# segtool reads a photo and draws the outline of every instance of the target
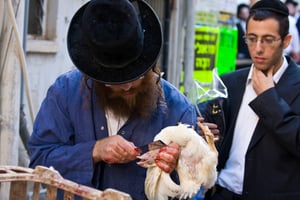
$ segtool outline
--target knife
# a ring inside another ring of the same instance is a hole
[[[162,148],[163,147],[167,145],[163,142],[164,141],[158,140],[156,141],[155,141],[145,145],[137,147],[136,150],[140,152],[140,155],[142,155],[147,152],[150,151]]]

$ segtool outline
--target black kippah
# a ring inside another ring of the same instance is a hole
[[[251,8],[250,11],[255,10],[267,10],[284,15],[284,16],[288,16],[289,14],[288,8],[287,7],[284,3],[279,0],[259,0],[261,1],[257,1]]]

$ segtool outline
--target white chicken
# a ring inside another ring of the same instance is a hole
[[[207,142],[192,128],[184,124],[180,124],[177,126],[170,126],[163,129],[156,136],[153,141],[160,140],[167,144],[174,142],[180,145],[181,149],[178,162],[176,168],[180,182],[179,186],[171,179],[170,174],[166,173],[156,166],[154,162],[150,163],[148,161],[144,162],[147,158],[147,153],[139,157],[141,160],[140,165],[148,168],[145,183],[145,191],[146,195],[149,200],[163,200],[168,199],[168,197],[183,199],[190,198],[194,196],[202,185],[206,189],[212,188],[217,178],[217,173],[216,169],[218,153],[215,147],[213,134],[210,131],[207,126],[203,126],[200,122],[198,124],[203,131]]]

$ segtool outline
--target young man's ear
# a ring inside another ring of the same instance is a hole
[[[285,48],[289,46],[288,45],[290,44],[292,38],[292,34],[288,34],[284,39],[283,43],[283,47]]]

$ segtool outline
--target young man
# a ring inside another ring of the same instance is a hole
[[[260,0],[251,7],[249,17],[247,21],[245,40],[248,46],[253,63],[251,67],[239,70],[221,77],[228,90],[228,97],[224,105],[224,112],[226,124],[226,131],[218,148],[219,152],[218,177],[214,193],[207,199],[220,200],[246,199],[253,200],[261,200],[282,199],[295,200],[300,199],[300,95],[300,69],[290,57],[283,55],[283,51],[289,44],[292,37],[289,33],[288,8],[279,0]]]
[[[144,183],[146,175],[146,169],[138,166],[136,157],[141,153],[136,148],[152,142],[154,137],[163,128],[181,122],[196,126],[196,114],[194,108],[180,91],[166,81],[160,78],[160,73],[156,65],[162,44],[162,31],[158,18],[150,6],[143,1],[113,0],[92,0],[80,8],[72,19],[67,37],[68,49],[72,61],[79,70],[74,70],[60,76],[49,89],[46,97],[42,104],[35,121],[34,129],[29,141],[30,155],[30,168],[37,165],[52,166],[61,173],[63,177],[79,183],[100,189],[113,188],[130,194],[133,199],[139,200],[146,199],[144,191]],[[156,165],[169,174],[175,169],[180,149],[178,144],[172,143],[162,148],[156,159]]]

